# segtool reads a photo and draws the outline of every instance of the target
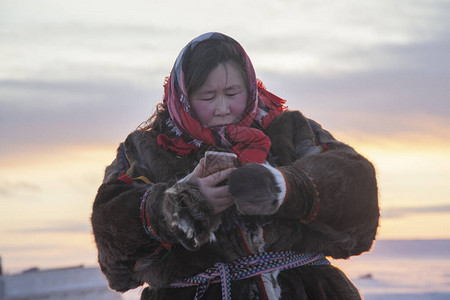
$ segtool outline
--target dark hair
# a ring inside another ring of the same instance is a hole
[[[245,56],[236,48],[234,40],[226,38],[225,40],[219,39],[209,39],[201,42],[192,49],[187,49],[184,58],[183,70],[184,74],[186,89],[189,96],[203,85],[211,71],[220,64],[229,61],[235,63],[245,82],[248,90],[247,66]]]

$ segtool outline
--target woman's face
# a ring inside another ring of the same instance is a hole
[[[233,62],[226,62],[219,65],[211,71],[204,84],[190,95],[190,105],[195,116],[203,127],[210,128],[228,125],[236,123],[240,121],[247,104],[248,94],[246,85],[243,77]]]

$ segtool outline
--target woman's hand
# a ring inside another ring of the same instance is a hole
[[[163,208],[166,220],[178,242],[182,244],[185,248],[192,251],[197,249],[207,242],[215,239],[214,232],[220,224],[221,220],[219,214],[233,204],[226,185],[220,185],[223,181],[227,179],[231,173],[236,168],[227,168],[205,177],[205,160],[202,159],[193,172],[166,191],[166,197]]]
[[[213,210],[213,214],[218,214],[222,212],[228,208],[233,204],[233,200],[228,192],[228,185],[221,185],[222,182],[228,179],[232,171],[236,169],[232,164],[221,166],[224,168],[208,176],[204,177],[205,172],[206,168],[205,164],[205,160],[206,159],[202,158],[199,163],[191,174],[191,176],[188,182],[198,186],[200,190],[206,201],[208,201],[211,205]]]

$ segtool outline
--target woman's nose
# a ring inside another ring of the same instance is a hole
[[[226,115],[230,113],[231,112],[229,103],[228,103],[227,99],[224,98],[226,97],[220,97],[217,101],[215,109],[215,115],[217,116]]]

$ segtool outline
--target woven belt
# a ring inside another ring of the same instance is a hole
[[[245,279],[267,273],[273,272],[277,270],[281,271],[302,266],[321,265],[329,265],[330,263],[323,254],[286,252],[263,252],[242,258],[228,264],[222,263],[217,263],[212,267],[201,273],[181,281],[175,281],[168,286],[172,288],[179,288],[197,286],[197,290],[194,300],[198,300],[202,298],[211,283],[216,283],[221,282],[222,296],[222,300],[231,300],[231,281]]]

